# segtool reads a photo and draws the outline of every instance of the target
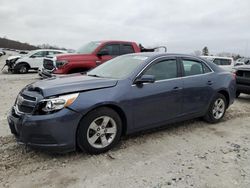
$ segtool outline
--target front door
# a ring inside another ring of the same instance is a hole
[[[98,56],[98,61],[97,59],[96,64],[97,66],[119,55],[120,55],[120,44],[106,44],[102,49],[101,47],[100,51],[106,51],[109,53],[106,55]]]
[[[43,65],[43,60],[45,56],[46,58],[47,52],[48,51],[40,51],[34,54],[29,57],[29,63],[31,67],[31,68],[35,68],[37,69]]]
[[[134,122],[134,129],[140,129],[144,127],[153,127],[165,122],[178,116],[181,110],[182,100],[181,96],[182,94],[182,89],[183,85],[182,80],[178,75],[178,65],[176,59],[163,59],[153,63],[149,68],[144,71],[143,75],[151,75],[155,76],[156,81],[153,83],[148,83],[141,85],[131,85],[131,96],[133,96],[132,106]]]

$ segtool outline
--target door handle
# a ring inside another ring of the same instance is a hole
[[[177,91],[182,89],[183,88],[177,86],[172,89],[175,91]]]
[[[213,83],[214,82],[209,80],[207,83],[208,85],[212,85]]]

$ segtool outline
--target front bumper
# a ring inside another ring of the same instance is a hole
[[[243,93],[250,94],[250,78],[248,77],[241,77],[237,76],[236,78],[237,88],[237,92]]]
[[[20,115],[15,111],[14,106],[8,116],[8,121],[11,132],[15,135],[18,143],[24,144],[33,148],[44,149],[48,151],[59,152],[65,152],[74,151],[76,147],[75,139],[78,124],[82,116],[78,113],[66,108],[58,112],[48,115],[26,115],[24,114]]]
[[[50,71],[46,69],[42,68],[42,71],[40,68],[38,71],[39,76],[43,79],[54,77],[57,76],[52,73],[54,71]]]
[[[237,84],[237,92],[248,94],[250,94],[250,85]]]

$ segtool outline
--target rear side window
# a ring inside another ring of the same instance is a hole
[[[223,59],[215,58],[213,62],[214,63],[218,65],[231,65],[231,60],[229,59]]]
[[[184,71],[184,76],[189,76],[202,74],[207,73],[212,71],[203,63],[198,61],[192,60],[184,60],[186,59],[182,60]]]
[[[132,45],[128,44],[122,44],[121,47],[121,54],[125,54],[134,53],[134,47],[133,49]]]
[[[61,54],[63,52],[55,51],[48,51],[48,55],[50,55]]]
[[[153,75],[155,76],[155,80],[163,80],[167,79],[176,78],[177,76],[177,64],[176,60],[164,60],[152,65],[144,74],[147,75]]]
[[[109,55],[113,56],[117,56],[120,55],[120,45],[118,44],[110,44],[106,45],[104,48],[103,47],[101,51],[104,50],[108,50]]]

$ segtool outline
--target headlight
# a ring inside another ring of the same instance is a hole
[[[60,68],[66,65],[67,63],[68,65],[68,61],[66,60],[56,60],[56,67],[59,68]]]
[[[44,108],[43,106],[42,111],[47,112],[56,111],[62,109],[71,105],[79,95],[79,93],[75,93],[73,94],[63,95],[56,98],[45,99],[40,102],[44,104]]]

